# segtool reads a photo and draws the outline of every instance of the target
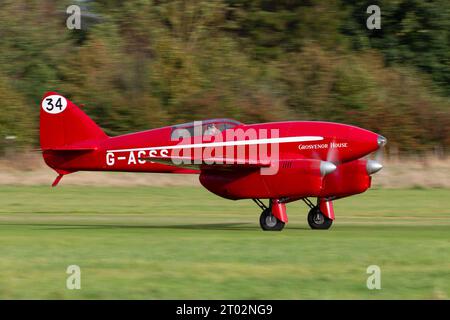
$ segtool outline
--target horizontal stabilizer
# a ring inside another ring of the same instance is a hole
[[[98,147],[96,146],[81,146],[72,145],[68,146],[54,147],[43,149],[40,151],[58,151],[62,152],[66,151],[83,152],[94,151],[98,149]]]

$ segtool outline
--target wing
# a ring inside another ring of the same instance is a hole
[[[215,158],[197,159],[189,157],[147,157],[139,159],[142,160],[189,169],[205,170],[212,169],[216,170],[231,169],[254,169],[266,167],[270,167],[272,161],[268,160],[254,160],[244,159],[222,158]]]

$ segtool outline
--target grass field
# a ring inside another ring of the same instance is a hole
[[[307,207],[300,201],[287,205],[290,222],[283,232],[277,233],[261,231],[258,224],[259,210],[251,201],[229,201],[221,199],[200,188],[176,187],[116,188],[62,187],[55,189],[44,187],[0,187],[0,299],[95,299],[316,299],[387,299],[402,298],[448,299],[450,295],[450,189],[370,190],[365,194],[337,201],[335,207],[337,219],[330,231],[310,230],[306,222]],[[80,266],[82,274],[81,290],[66,290],[66,267],[74,264]],[[378,265],[381,269],[381,290],[368,290],[366,285],[368,265]]]

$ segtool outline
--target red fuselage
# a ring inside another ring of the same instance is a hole
[[[379,149],[378,134],[356,127],[337,123],[296,121],[267,123],[247,125],[235,123],[230,120],[224,119],[216,122],[222,123],[230,121],[232,127],[221,132],[221,141],[228,142],[227,135],[230,131],[253,132],[257,134],[242,140],[257,140],[252,146],[277,144],[279,149],[278,170],[274,175],[263,175],[253,168],[239,169],[206,167],[194,169],[144,160],[146,158],[170,158],[179,141],[172,140],[172,133],[175,127],[166,127],[95,141],[86,140],[76,146],[80,147],[95,145],[95,149],[88,151],[63,152],[51,150],[44,151],[44,158],[49,166],[64,172],[91,171],[154,172],[159,173],[200,173],[200,181],[208,190],[222,197],[233,199],[251,198],[314,197],[341,197],[363,192],[370,186],[370,176],[366,171],[364,160],[357,160]],[[337,170],[324,176],[319,172],[320,161],[331,161],[337,165]],[[270,134],[271,130],[277,130],[279,141],[266,143],[259,134],[264,131]],[[203,152],[213,140],[206,141],[201,139],[201,144],[196,143],[188,144],[193,154],[197,151]],[[295,137],[319,137],[321,140],[303,141],[296,141]],[[251,156],[250,145],[244,145],[246,160]],[[236,148],[234,138],[227,148]],[[294,138],[290,140],[282,138]]]

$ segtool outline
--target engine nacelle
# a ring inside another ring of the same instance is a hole
[[[366,191],[371,186],[371,179],[370,174],[373,170],[373,163],[363,160],[358,160],[334,166],[328,162],[318,160],[304,159],[305,160],[280,161],[278,173],[274,175],[261,175],[260,169],[250,169],[234,171],[222,171],[210,170],[202,171],[199,178],[202,185],[210,191],[222,197],[229,199],[269,198],[276,199],[287,197],[299,198],[304,197],[334,198],[340,198]]]
[[[371,186],[371,178],[369,173],[374,165],[366,160],[358,160],[334,166],[328,162],[309,159],[301,160],[283,161],[279,163],[278,173],[274,175],[261,175],[260,169],[251,169],[232,171],[210,170],[202,171],[199,178],[202,185],[211,192],[227,199],[234,199],[268,198],[277,199],[287,197],[297,198],[308,197],[331,198],[340,198],[366,191]]]
[[[341,198],[347,196],[361,193],[367,190],[371,185],[371,177],[368,172],[368,160],[357,160],[354,161],[338,165],[336,170],[332,173],[324,177],[323,186],[320,196],[326,198],[326,197]]]

